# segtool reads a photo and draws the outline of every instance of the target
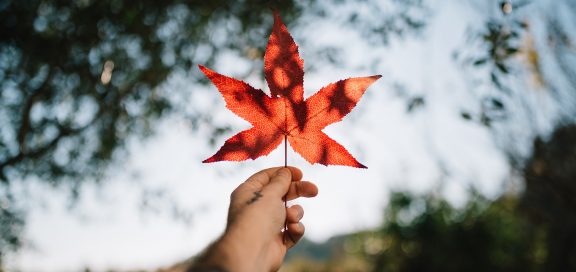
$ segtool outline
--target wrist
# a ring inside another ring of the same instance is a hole
[[[266,245],[262,239],[254,230],[246,229],[239,226],[235,226],[226,231],[226,232],[220,239],[218,243],[218,251],[221,252],[221,265],[229,271],[267,271],[265,261],[263,257],[266,252]]]

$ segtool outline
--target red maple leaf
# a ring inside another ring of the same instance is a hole
[[[228,139],[216,154],[202,162],[206,163],[221,161],[239,161],[258,158],[273,151],[283,140],[287,140],[291,147],[311,164],[318,163],[325,165],[342,165],[363,168],[367,168],[360,163],[341,145],[321,131],[327,126],[339,121],[353,109],[368,87],[382,76],[350,78],[330,84],[322,88],[315,94],[305,100],[303,96],[303,61],[298,54],[298,47],[277,13],[274,13],[274,26],[268,42],[264,59],[265,77],[270,89],[270,96],[242,81],[222,75],[203,66],[198,66],[218,89],[224,98],[227,108],[240,117],[250,122],[253,127],[239,133]]]

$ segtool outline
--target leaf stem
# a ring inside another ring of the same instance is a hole
[[[294,242],[294,240],[291,236],[288,231],[287,220],[287,216],[286,216],[284,224],[283,235],[283,241],[285,245],[286,243],[286,239],[287,237]],[[284,134],[284,167],[287,167],[287,134]],[[284,204],[286,212],[287,215],[287,195],[285,195],[284,198]]]

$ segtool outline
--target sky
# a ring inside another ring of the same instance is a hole
[[[408,190],[419,194],[432,191],[445,197],[457,206],[465,202],[468,188],[473,187],[489,198],[498,197],[510,172],[505,157],[499,150],[490,131],[476,123],[464,121],[459,115],[462,105],[472,105],[478,101],[461,89],[467,88],[452,57],[454,51],[464,45],[467,27],[478,19],[465,3],[454,1],[435,1],[434,14],[422,37],[393,40],[389,47],[374,48],[357,37],[357,33],[338,26],[328,19],[315,22],[314,27],[298,26],[292,31],[297,44],[300,38],[309,40],[308,46],[345,43],[346,65],[308,71],[305,75],[306,96],[323,86],[342,78],[382,74],[383,78],[369,88],[365,97],[343,121],[330,126],[324,131],[348,149],[368,170],[334,166],[310,165],[290,149],[288,155],[288,163],[303,169],[305,180],[315,181],[319,188],[318,198],[294,201],[305,208],[306,238],[320,243],[332,236],[375,227],[381,223],[383,210],[390,190]],[[213,111],[214,121],[233,125],[233,130],[219,138],[215,146],[206,145],[205,131],[193,132],[186,121],[175,115],[159,123],[157,135],[143,142],[135,140],[130,142],[128,159],[114,169],[109,181],[102,186],[90,185],[83,188],[83,197],[70,212],[64,193],[49,193],[38,203],[44,208],[31,210],[24,235],[30,240],[28,247],[6,262],[9,268],[18,268],[24,271],[78,271],[85,267],[98,271],[109,269],[150,269],[170,265],[196,254],[223,232],[230,192],[257,170],[283,164],[283,151],[280,147],[269,156],[241,163],[222,162],[202,165],[202,160],[213,154],[225,139],[241,130],[248,128],[248,124],[227,110],[218,95],[206,96],[204,91],[192,96],[195,105]],[[139,207],[139,189],[142,185],[165,189],[165,196],[192,211],[190,224],[174,221],[166,211],[169,206],[158,212],[141,213]],[[406,103],[392,86],[401,81],[412,93],[426,96],[426,105],[410,114],[406,113]],[[234,76],[247,68],[246,60],[231,54],[222,57],[213,69],[223,74]],[[218,92],[214,86],[197,86],[188,78],[175,76],[164,88],[185,88],[192,93],[195,88],[206,88],[210,91]],[[265,89],[265,84],[255,73],[244,80],[255,87]],[[301,46],[300,51],[307,66],[313,57],[310,50]],[[356,69],[376,59],[382,60],[376,67]],[[28,189],[37,192],[49,189],[37,184]],[[447,175],[440,170],[438,161],[451,171]]]

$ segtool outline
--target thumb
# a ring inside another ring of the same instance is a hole
[[[271,177],[269,185],[264,188],[263,193],[272,195],[280,198],[284,197],[290,188],[290,184],[292,180],[292,175],[291,171],[287,168],[281,168]]]

